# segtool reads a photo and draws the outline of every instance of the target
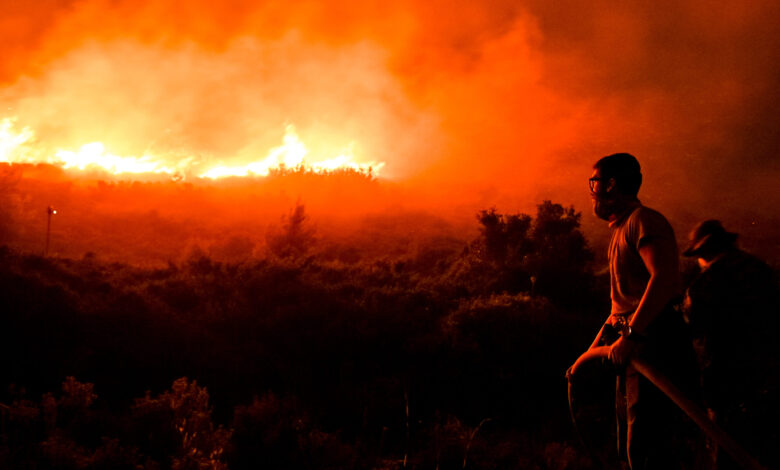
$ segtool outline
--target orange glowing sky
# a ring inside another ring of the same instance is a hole
[[[780,106],[780,3],[760,0],[713,8],[710,2],[589,2],[528,0],[460,1],[269,1],[41,0],[34,2],[0,0],[0,102],[0,138],[6,132],[5,161],[13,138],[15,160],[61,163],[63,157],[100,158],[116,166],[132,164],[190,181],[199,176],[260,174],[274,151],[292,140],[305,146],[305,162],[370,168],[383,179],[416,188],[415,199],[475,207],[497,205],[513,211],[549,198],[589,210],[585,180],[594,161],[609,152],[628,151],[638,156],[645,170],[644,200],[672,211],[688,226],[702,216],[776,224],[780,203],[777,110]]]

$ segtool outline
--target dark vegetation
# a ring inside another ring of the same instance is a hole
[[[568,418],[564,371],[588,343],[603,319],[608,297],[604,278],[593,275],[591,253],[579,228],[579,213],[546,200],[534,216],[483,211],[478,214],[479,236],[466,246],[435,241],[383,257],[364,256],[360,248],[320,239],[299,205],[269,234],[264,255],[223,261],[193,249],[187,259],[155,269],[103,262],[91,253],[80,259],[48,258],[0,248],[0,302],[2,310],[0,468],[119,469],[123,468],[230,469],[453,468],[589,468],[593,464],[576,446]],[[241,238],[226,243],[225,251],[243,252]]]
[[[58,212],[51,220],[51,255],[64,258],[78,258],[87,252],[97,253],[102,260],[154,267],[166,265],[169,260],[180,264],[198,248],[214,260],[233,263],[265,255],[266,233],[279,225],[279,215],[285,212],[301,198],[307,202],[307,214],[314,214],[330,219],[340,218],[337,233],[342,239],[347,232],[359,229],[361,215],[377,212],[377,207],[393,207],[402,196],[395,193],[388,195],[390,184],[380,184],[371,173],[345,169],[321,174],[302,168],[274,170],[268,177],[181,181],[163,180],[133,181],[96,179],[102,175],[87,173],[72,174],[52,165],[10,165],[0,162],[0,243],[23,252],[43,253],[48,222],[46,208],[52,205]],[[323,233],[329,227],[317,227]]]

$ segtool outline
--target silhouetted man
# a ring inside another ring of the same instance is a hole
[[[622,153],[604,157],[595,164],[592,176],[589,181],[594,212],[599,218],[609,222],[611,235],[608,252],[612,300],[611,313],[592,345],[611,344],[609,359],[622,370],[618,378],[616,405],[619,417],[618,442],[621,453],[625,452],[632,470],[680,468],[682,458],[674,435],[680,414],[662,393],[630,366],[630,358],[639,354],[680,386],[685,376],[680,365],[693,360],[682,316],[673,308],[680,294],[677,244],[673,230],[665,217],[658,212],[642,205],[637,197],[642,181],[640,165],[633,155]]]
[[[774,448],[780,439],[778,431],[778,325],[777,282],[772,269],[762,261],[736,247],[737,234],[727,232],[718,220],[708,220],[698,224],[690,234],[690,245],[683,255],[697,258],[701,271],[686,291],[684,313],[693,333],[693,343],[700,369],[703,398],[711,418],[761,462],[774,468],[780,463]],[[720,470],[740,467],[724,452],[711,444],[710,448],[711,466]]]

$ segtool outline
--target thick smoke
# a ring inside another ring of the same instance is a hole
[[[188,159],[202,169],[212,164],[232,164],[263,159],[271,148],[280,145],[287,125],[293,124],[312,155],[321,159],[338,155],[354,141],[352,150],[366,161],[392,161],[391,172],[406,170],[413,165],[413,156],[428,143],[435,123],[434,117],[415,108],[386,68],[383,49],[367,41],[335,47],[307,42],[294,30],[277,39],[261,41],[251,36],[237,38],[219,52],[210,51],[196,43],[181,43],[172,48],[140,43],[133,39],[113,39],[107,42],[90,41],[51,61],[41,77],[24,77],[2,92],[19,122],[35,130],[40,145],[78,150],[82,144],[99,140],[121,155],[162,155],[172,161]]]
[[[386,161],[386,176],[411,187],[416,203],[469,209],[494,204],[505,210],[526,210],[544,197],[572,204],[587,212],[587,178],[594,160],[619,150],[635,153],[643,164],[646,184],[640,194],[647,203],[671,213],[682,233],[702,216],[720,218],[740,231],[773,229],[778,217],[778,160],[774,155],[780,141],[774,117],[779,104],[780,5],[770,0],[714,7],[708,2],[556,2],[537,1],[445,2],[188,2],[183,5],[154,1],[89,0],[85,1],[10,2],[2,19],[3,60],[0,69],[3,102],[22,122],[36,128],[41,144],[76,146],[90,140],[107,140],[123,147],[111,150],[136,155],[150,149],[212,162],[260,157],[278,142],[285,125],[293,122],[306,143],[325,153],[355,140],[365,159]]]

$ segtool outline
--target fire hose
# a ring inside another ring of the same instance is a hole
[[[635,356],[631,361],[632,366],[666,395],[715,443],[726,451],[741,468],[748,470],[767,470],[761,464],[720,427],[714,422],[689,398],[684,395],[671,381],[643,359]],[[606,359],[609,354],[610,346],[598,346],[590,349],[580,356],[567,373],[567,377],[569,384],[569,405],[573,424],[580,440],[584,444],[584,440],[577,426],[572,399],[572,378],[576,370],[585,363],[597,359]]]

